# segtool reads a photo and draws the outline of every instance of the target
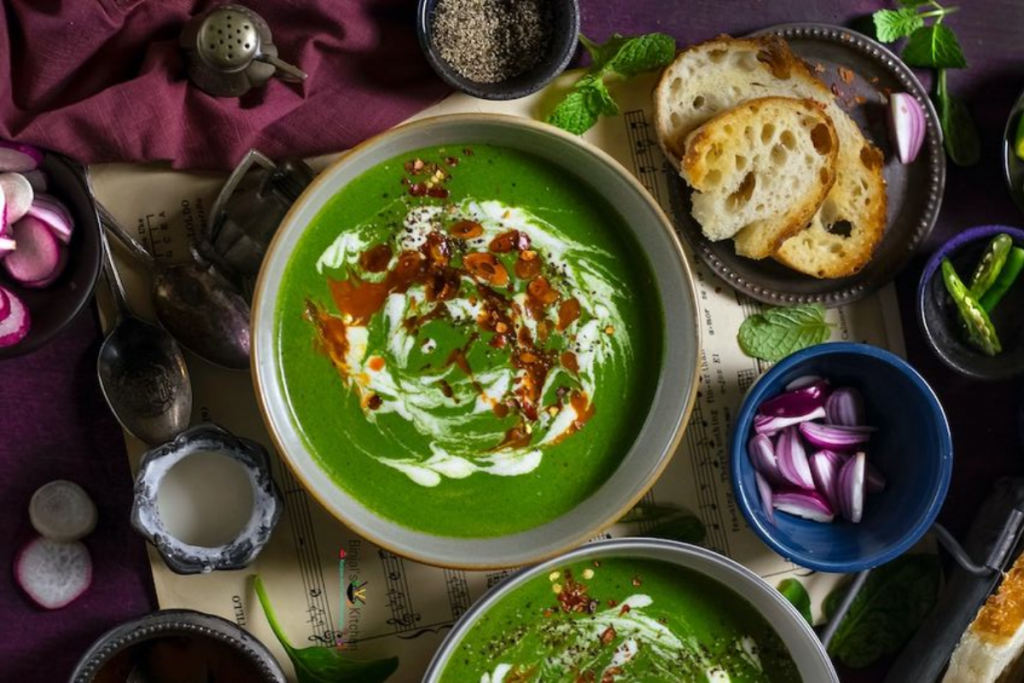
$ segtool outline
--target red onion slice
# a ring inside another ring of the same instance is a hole
[[[826,414],[826,419],[829,424],[841,426],[859,426],[865,423],[865,411],[863,397],[860,392],[852,388],[840,388],[831,393],[828,397],[825,404]]]
[[[801,422],[798,427],[800,432],[809,443],[822,449],[835,450],[851,450],[855,447],[868,441],[875,428],[863,426],[852,427],[848,426],[824,425],[811,422]]]
[[[806,452],[796,427],[788,427],[780,435],[775,453],[781,475],[788,482],[803,489],[814,490],[814,482],[811,470],[806,456]]]
[[[755,471],[755,480],[765,514],[772,523],[774,523],[773,492],[771,486],[768,482],[759,472]]]
[[[827,450],[822,450],[811,455],[809,461],[816,490],[827,500],[833,509],[839,509],[837,486],[839,472],[846,459],[843,455]]]
[[[886,479],[879,469],[869,461],[865,461],[865,488],[868,493],[874,493],[882,491],[886,488]]]
[[[823,378],[817,375],[804,375],[793,380],[785,386],[786,391],[791,391],[803,388],[824,380]]]
[[[780,472],[774,447],[770,438],[766,435],[756,434],[748,444],[748,451],[753,467],[770,482],[777,484],[783,483],[785,479]]]
[[[920,150],[924,140],[926,128],[926,120],[924,111],[919,102],[911,95],[907,93],[892,93],[889,99],[890,108],[889,115],[890,133],[894,140],[901,163],[908,164],[914,161]]]
[[[834,512],[825,499],[816,492],[805,491],[807,492],[786,492],[774,494],[773,505],[778,510],[817,522],[830,523],[834,518]]]
[[[865,469],[866,457],[863,452],[858,452],[845,463],[839,473],[838,491],[840,506],[840,511],[843,517],[854,523],[858,523],[862,520],[865,489]]]
[[[765,401],[758,408],[758,413],[773,417],[782,417],[787,418],[801,416],[812,412],[820,407],[824,407],[829,394],[827,381],[821,380],[810,385],[792,391],[788,391]]]
[[[812,420],[824,418],[826,415],[824,407],[822,406],[806,414],[792,417],[775,417],[759,414],[756,415],[753,422],[755,432],[759,434],[773,435],[778,432],[790,426],[806,422]]]

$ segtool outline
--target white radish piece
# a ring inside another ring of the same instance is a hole
[[[40,537],[31,541],[20,550],[15,563],[15,577],[18,584],[27,595],[42,608],[53,610],[63,608],[82,595],[90,586],[92,579],[92,564],[90,555],[85,545],[80,542],[62,543]]]
[[[7,223],[14,223],[24,216],[32,205],[34,191],[31,185],[25,177],[18,173],[2,173],[0,177],[0,189],[4,194],[6,202]]]
[[[7,298],[10,309],[7,316],[0,320],[0,348],[14,345],[19,342],[28,334],[30,327],[30,318],[27,308],[18,297],[8,290],[3,290],[3,294]]]
[[[69,244],[73,233],[74,221],[66,207],[58,200],[49,195],[37,193],[32,204],[28,210],[27,215],[42,221],[51,229],[56,237],[64,244]]]
[[[43,157],[41,150],[31,146],[14,142],[0,140],[0,172],[15,172],[22,173],[35,170],[42,163]]]
[[[63,244],[58,244],[58,251],[59,251],[57,264],[50,276],[42,280],[21,283],[25,288],[40,289],[48,287],[56,282],[65,269],[69,259],[69,255],[68,248]]]
[[[18,247],[1,262],[11,277],[21,283],[31,283],[45,280],[53,276],[60,264],[60,243],[55,235],[44,222],[31,216],[26,216],[11,227],[12,235]]]
[[[49,185],[49,180],[47,175],[42,169],[37,169],[25,172],[22,174],[30,184],[36,193],[47,192]]]
[[[44,537],[50,540],[60,542],[71,542],[80,540],[93,531],[97,521],[97,509],[86,491],[76,483],[65,480],[54,480],[40,487],[32,496],[29,506],[29,515],[32,526]]]

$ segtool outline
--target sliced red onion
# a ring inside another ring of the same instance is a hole
[[[923,109],[917,100],[911,95],[907,93],[892,93],[889,99],[890,108],[889,115],[890,134],[892,135],[901,163],[908,164],[914,161],[920,150],[924,140],[926,128],[926,119]]]
[[[826,414],[826,419],[829,424],[843,426],[859,426],[864,424],[865,418],[865,412],[863,396],[858,390],[851,388],[840,388],[831,393],[828,397],[825,404]]]
[[[868,493],[874,493],[882,491],[886,488],[886,480],[884,476],[878,468],[870,462],[865,460],[865,488]]]
[[[22,173],[34,170],[40,165],[43,159],[43,154],[39,149],[22,143],[0,140],[0,172],[17,172]]]
[[[773,497],[773,506],[778,510],[818,522],[832,522],[834,518],[834,513],[827,500],[815,492],[809,491],[791,492],[775,493]]]
[[[765,514],[772,523],[774,523],[773,492],[771,486],[766,479],[759,472],[755,471],[755,479]]]
[[[815,375],[804,375],[793,380],[785,386],[786,391],[791,391],[803,388],[816,383],[823,381],[822,377]]]
[[[748,451],[752,464],[757,472],[764,476],[767,480],[775,484],[782,484],[785,480],[780,472],[777,457],[771,440],[767,435],[755,434],[748,444]]]
[[[860,426],[855,427],[819,424],[811,422],[801,422],[798,427],[799,431],[809,443],[820,448],[831,450],[849,450],[869,440],[871,432],[875,431],[874,427]]]
[[[788,482],[803,489],[814,490],[814,481],[804,446],[800,438],[797,427],[788,427],[780,435],[775,452],[781,475]]]
[[[839,509],[837,489],[838,474],[846,459],[843,455],[827,450],[822,450],[810,455],[809,462],[816,490],[827,500],[833,509]]]
[[[758,413],[769,416],[789,418],[808,414],[820,407],[824,407],[829,394],[829,384],[823,380],[819,381],[804,387],[783,393],[771,399],[764,401],[758,408]]]
[[[839,509],[843,517],[854,523],[860,522],[862,518],[865,492],[865,469],[866,457],[863,452],[858,452],[843,465],[839,473],[838,491]]]
[[[759,434],[773,435],[778,432],[790,426],[800,424],[810,420],[820,419],[826,416],[825,408],[822,406],[806,414],[792,417],[775,417],[759,414],[756,415],[753,422],[755,432]]]

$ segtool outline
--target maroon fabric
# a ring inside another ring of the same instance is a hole
[[[447,92],[423,60],[414,31],[414,0],[252,0],[244,3],[266,18],[282,59],[298,65],[310,75],[302,85],[272,79],[265,88],[238,98],[215,98],[188,82],[177,40],[186,19],[220,3],[203,0],[4,0],[0,17],[0,99],[0,138],[15,139],[59,151],[85,162],[170,160],[178,168],[231,169],[249,148],[255,147],[275,158],[291,155],[305,157],[341,150],[391,126]]]

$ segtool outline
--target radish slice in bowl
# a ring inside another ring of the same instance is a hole
[[[0,288],[9,305],[9,310],[6,316],[0,319],[0,348],[14,345],[21,341],[28,334],[30,327],[30,317],[27,309],[22,301],[10,291]]]
[[[49,610],[59,609],[71,603],[87,590],[92,580],[92,562],[87,547],[80,542],[61,543],[38,537],[22,548],[15,561],[15,576],[19,586],[39,606]]]
[[[35,147],[19,143],[0,140],[0,171],[22,173],[35,170],[43,162],[43,153]]]
[[[52,277],[60,266],[61,244],[45,222],[31,216],[27,216],[10,227],[13,237],[18,247],[3,260],[3,264],[10,276],[20,283],[27,284],[46,280]]]
[[[18,173],[1,173],[0,178],[0,188],[3,192],[6,202],[7,223],[13,223],[25,216],[32,204],[34,196],[34,191],[31,185],[25,177]]]

